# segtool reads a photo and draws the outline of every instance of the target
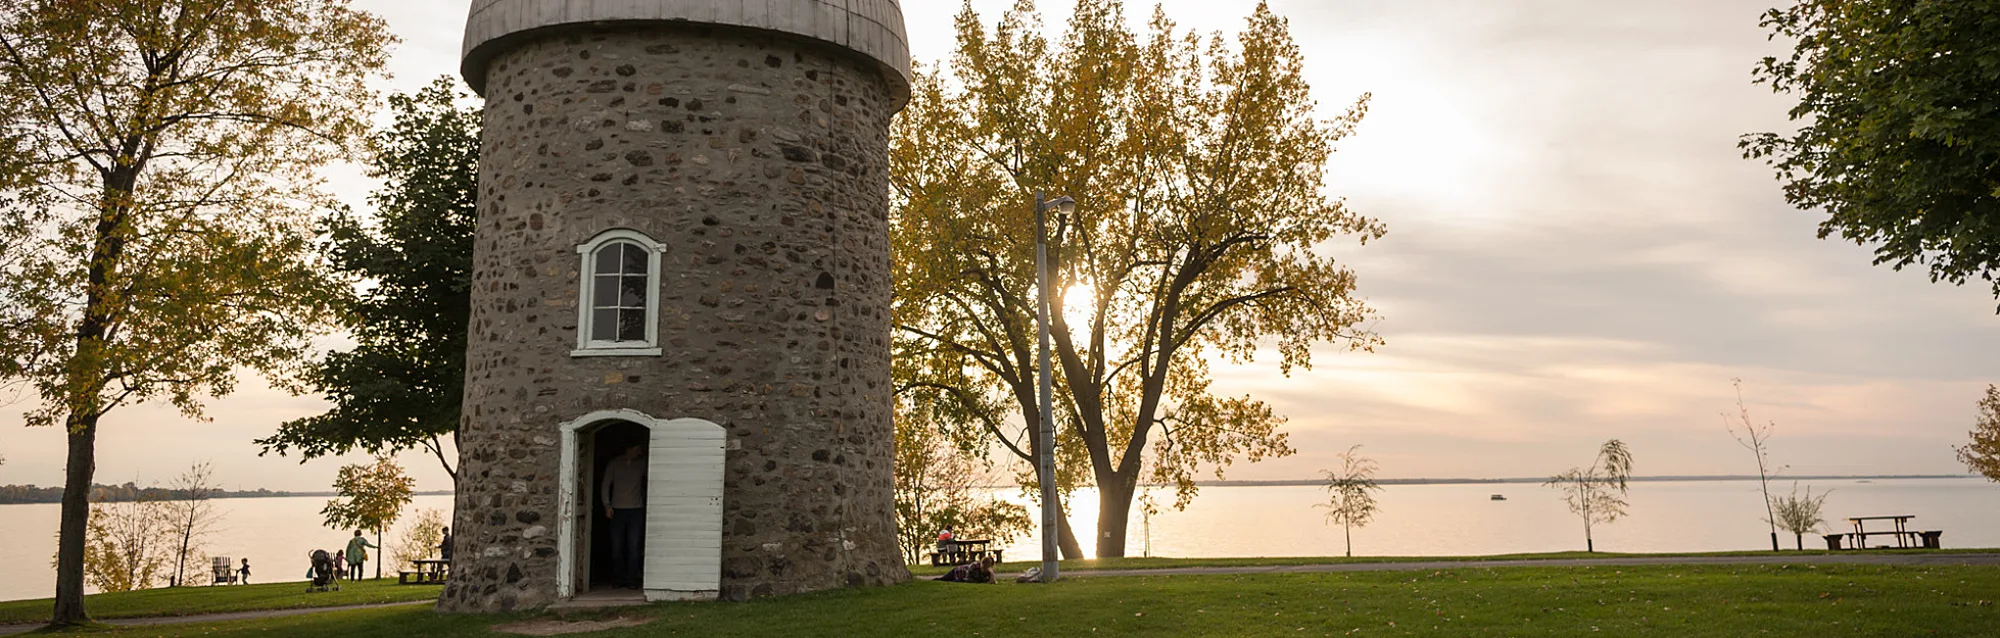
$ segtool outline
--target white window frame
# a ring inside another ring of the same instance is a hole
[[[577,348],[571,353],[572,357],[637,356],[662,356],[658,338],[659,320],[659,299],[663,287],[660,272],[664,245],[642,233],[628,229],[614,229],[599,234],[577,248],[580,260],[578,298]],[[648,252],[647,276],[650,286],[645,302],[645,340],[640,342],[601,341],[592,339],[592,294],[596,281],[596,254],[599,249],[611,243],[633,243]]]

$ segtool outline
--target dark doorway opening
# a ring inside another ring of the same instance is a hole
[[[592,451],[590,479],[586,486],[590,495],[586,501],[589,505],[590,533],[588,572],[588,590],[610,589],[616,584],[612,545],[612,520],[605,515],[609,504],[603,489],[606,468],[629,448],[636,445],[645,446],[650,438],[650,429],[632,422],[614,421],[600,426],[590,433]],[[640,550],[643,557],[643,545]]]

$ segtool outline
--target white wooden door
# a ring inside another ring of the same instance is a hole
[[[653,425],[649,448],[644,586],[648,600],[715,600],[720,591],[722,511],[726,433],[721,426],[703,420],[681,419]]]

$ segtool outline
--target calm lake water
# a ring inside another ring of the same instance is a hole
[[[311,549],[342,549],[353,532],[323,528],[320,512],[328,497],[294,497],[290,498],[217,499],[222,516],[218,529],[208,542],[209,554],[251,560],[253,583],[303,580]],[[56,504],[0,505],[0,566],[4,566],[5,577],[0,579],[0,601],[52,597],[56,575],[51,564],[56,550],[60,506]],[[449,515],[454,498],[447,495],[414,496],[411,506],[404,511],[403,521],[411,519],[418,508],[439,510]],[[401,526],[383,535],[383,544],[393,546],[402,531]],[[384,573],[392,577],[391,567],[385,564]],[[209,569],[204,559],[198,569]]]
[[[1356,556],[1471,555],[1582,550],[1581,520],[1568,512],[1556,491],[1530,484],[1389,486],[1377,496],[1381,507],[1373,523],[1353,532]],[[1149,533],[1143,520],[1134,519],[1127,553],[1138,557],[1149,548],[1155,557],[1330,556],[1344,552],[1340,530],[1324,523],[1319,487],[1207,487],[1186,512],[1167,511],[1151,518]],[[1755,550],[1769,546],[1757,481],[1633,482],[1629,517],[1595,529],[1597,549],[1615,552]],[[1979,478],[1809,482],[1816,494],[1831,488],[1824,515],[1838,532],[1849,516],[1914,515],[1913,528],[1942,531],[1946,548],[2000,547],[2000,487]],[[323,497],[223,500],[224,528],[210,544],[212,553],[251,558],[255,583],[301,580],[307,551],[316,547],[331,549],[344,543],[347,534],[319,526]],[[0,601],[52,596],[57,505],[0,505],[0,561],[7,573],[0,581]],[[1095,525],[1095,495],[1079,492],[1071,518],[1086,539]],[[1039,541],[1029,536],[1006,546],[1009,559],[1032,559],[1039,555]],[[449,510],[449,496],[419,496],[412,507]],[[1774,494],[1788,492],[1791,482],[1773,483]],[[1509,500],[1489,500],[1497,492]]]

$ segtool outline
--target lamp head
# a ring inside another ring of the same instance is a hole
[[[1067,215],[1073,213],[1076,208],[1076,203],[1074,199],[1068,196],[1063,196],[1045,204],[1049,209],[1063,215]]]

